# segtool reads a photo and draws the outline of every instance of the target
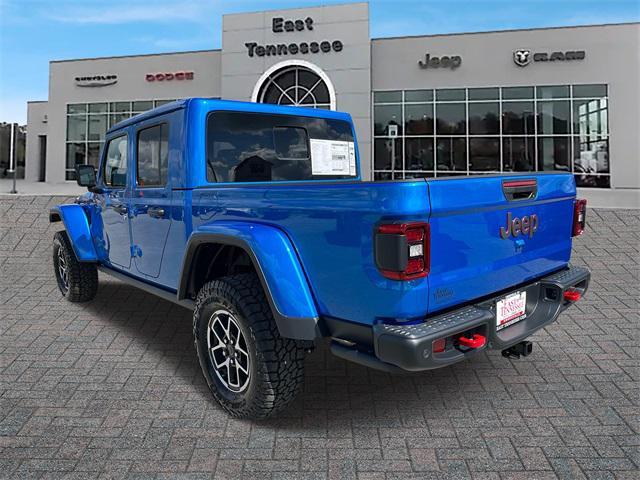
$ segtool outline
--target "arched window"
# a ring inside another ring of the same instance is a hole
[[[266,72],[258,82],[254,91],[253,100],[257,102],[284,105],[300,106],[314,108],[335,109],[335,99],[333,88],[324,72],[306,61],[282,66],[277,65]]]

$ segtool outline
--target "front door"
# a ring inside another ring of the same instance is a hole
[[[153,125],[143,125],[136,134],[135,159],[136,166],[133,177],[133,187],[131,199],[131,212],[132,250],[137,271],[142,274],[154,278],[159,278],[165,246],[171,223],[171,190],[168,180],[168,151],[169,127],[168,123],[157,123]]]
[[[127,187],[127,173],[129,166],[129,148],[127,134],[123,134],[110,139],[105,147],[106,157],[103,166],[102,178],[105,190],[101,207],[102,225],[103,230],[101,243],[109,263],[121,269],[131,269],[131,247],[129,217],[129,203],[130,191]]]

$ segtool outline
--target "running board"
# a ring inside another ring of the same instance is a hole
[[[195,302],[189,299],[177,300],[177,293],[173,293],[154,286],[125,274],[101,265],[96,266],[99,271],[124,282],[125,283],[140,289],[146,292],[162,298],[185,308],[192,310],[195,308]]]

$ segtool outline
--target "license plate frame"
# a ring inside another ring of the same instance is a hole
[[[527,292],[523,290],[514,292],[502,298],[496,302],[496,331],[500,331],[517,323],[525,319],[527,315],[526,310],[526,300]]]

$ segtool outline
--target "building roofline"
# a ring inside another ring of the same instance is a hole
[[[349,6],[360,5],[365,5],[369,8],[369,1],[364,1],[352,2],[347,1],[340,3],[336,3],[315,5],[287,8],[275,8],[263,10],[255,10],[243,12],[238,12],[223,14],[222,17],[248,14],[265,13],[269,13],[279,11],[299,10],[308,9],[315,9],[329,7]]]
[[[202,50],[196,50],[180,51],[159,53],[137,54],[117,56],[113,56],[93,57],[72,59],[56,60],[52,60],[48,63],[61,63],[83,61],[99,60],[118,59],[126,58],[145,57],[186,54],[201,53],[220,52],[222,49],[206,49]]]
[[[28,105],[30,103],[48,103],[48,100],[34,100],[30,101],[27,101]]]
[[[602,27],[625,26],[636,25],[640,26],[640,22],[622,22],[618,23],[609,23],[599,24],[577,25],[559,26],[545,27],[540,27],[516,29],[495,30],[479,31],[431,34],[387,37],[381,37],[371,38],[371,41],[404,39],[441,37],[452,36],[504,33],[551,30],[566,29],[574,29],[583,28]]]

